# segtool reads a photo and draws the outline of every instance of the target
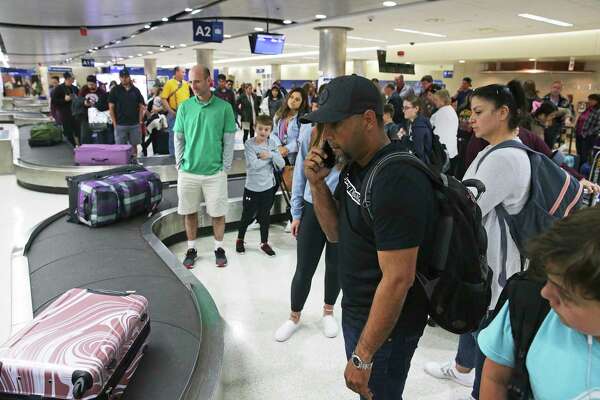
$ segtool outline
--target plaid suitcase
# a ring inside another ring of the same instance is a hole
[[[119,220],[141,214],[154,212],[162,199],[162,183],[158,175],[141,167],[121,168],[105,171],[103,175],[97,174],[90,174],[68,179],[69,184],[70,222],[79,222],[92,227],[96,227],[111,224]]]
[[[70,289],[43,311],[30,323],[0,347],[0,399],[115,399],[121,396],[138,366],[147,346],[150,329],[147,298],[127,292],[117,292],[87,289]]]

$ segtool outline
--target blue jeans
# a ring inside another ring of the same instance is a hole
[[[457,354],[455,359],[456,363],[465,368],[475,369],[475,378],[471,396],[475,399],[479,399],[479,395],[482,371],[485,359],[485,355],[480,350],[477,343],[477,337],[480,331],[478,331],[471,333],[463,334],[459,336],[459,342]]]
[[[172,156],[176,155],[175,154],[174,137],[174,126],[175,124],[176,116],[172,116],[171,114],[167,114],[167,118],[169,137],[168,143],[169,153]]]
[[[397,334],[385,342],[374,355],[369,387],[373,394],[376,400],[402,400],[402,395],[413,355],[417,347],[421,335],[409,336],[404,336]],[[348,360],[354,351],[362,332],[362,328],[358,328],[353,324],[349,324],[347,320],[342,317],[342,327],[344,336],[346,355]]]

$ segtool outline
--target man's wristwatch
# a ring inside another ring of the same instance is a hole
[[[354,352],[353,351],[351,358],[352,363],[357,369],[362,370],[367,370],[372,368],[374,362],[366,363]]]

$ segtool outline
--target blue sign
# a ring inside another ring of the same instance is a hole
[[[264,74],[265,70],[264,68],[257,68],[256,71],[257,74]]]
[[[84,67],[95,67],[95,60],[93,59],[86,59],[82,58],[81,60],[83,68]]]
[[[194,19],[193,22],[193,40],[199,42],[217,42],[219,43],[223,41],[224,29],[222,21],[207,21]]]
[[[72,68],[68,67],[49,67],[48,70],[50,72],[72,72]]]
[[[455,71],[449,70],[445,70],[447,71],[443,71],[443,78],[447,78],[448,79],[453,78],[453,72]]]

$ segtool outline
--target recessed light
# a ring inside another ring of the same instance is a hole
[[[125,59],[121,57],[122,58],[118,58],[118,61],[122,61]]]
[[[518,14],[519,17],[525,18],[537,21],[555,25],[563,27],[571,27],[574,25],[573,24],[566,22],[558,20],[548,18],[531,14]]]
[[[287,24],[292,24],[292,21],[288,19],[284,19],[286,20],[283,20],[283,24],[289,25]]]
[[[188,45],[181,43],[183,44],[178,45],[181,47],[185,47]]]
[[[169,47],[172,49],[176,47],[175,45],[170,45]]]
[[[133,58],[135,56],[129,55],[128,58]]]
[[[149,29],[152,31],[156,29],[158,28],[155,26],[154,26]]]
[[[408,29],[399,28],[395,28],[394,31],[422,35],[427,36],[444,38],[447,37],[446,35],[434,33],[420,31]]]
[[[327,17],[326,15],[320,14],[316,14],[315,17],[317,19],[326,19]]]
[[[385,1],[381,4],[385,7],[393,7],[397,5],[397,3],[393,1]]]
[[[536,59],[534,58],[529,58],[528,62],[529,61],[536,61]]]
[[[137,35],[133,34],[129,37],[131,38],[135,38],[136,36]]]
[[[98,47],[93,47],[93,50],[98,50]]]
[[[153,52],[151,51],[147,51],[147,54],[153,54]]]
[[[160,49],[161,52],[165,52],[167,50],[163,48]]]
[[[88,49],[87,52],[92,52],[92,49]]]
[[[263,32],[264,30],[264,28],[259,27],[255,27],[254,30],[258,32]]]
[[[459,63],[463,64],[467,61],[464,60],[459,60]]]
[[[122,43],[120,42],[122,41],[118,40],[114,42],[116,43],[114,44],[117,44]]]
[[[232,36],[233,35],[225,34],[222,36],[225,38],[231,38]]]
[[[194,15],[201,12],[203,10],[201,9],[196,9],[190,12],[192,13],[190,14]]]
[[[167,17],[163,17],[161,20],[161,21],[166,22],[170,21],[169,20],[169,18]]]
[[[145,27],[143,28],[147,29],[151,28],[151,25],[149,24],[147,24],[143,26]]]
[[[139,57],[144,56],[140,53],[138,53],[137,56]]]

